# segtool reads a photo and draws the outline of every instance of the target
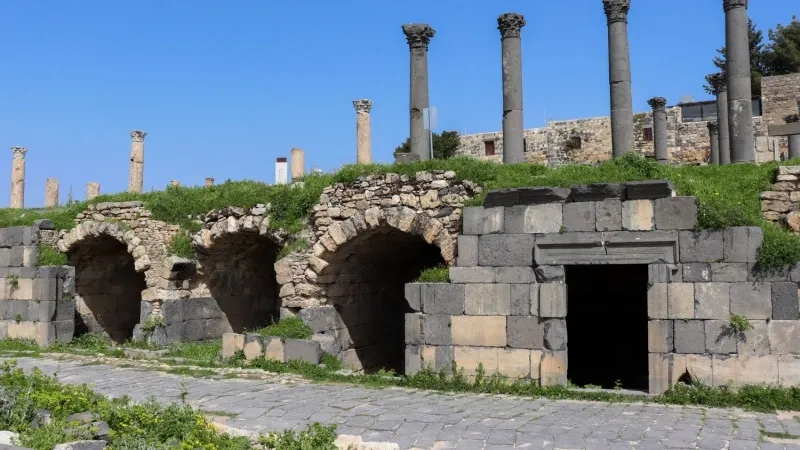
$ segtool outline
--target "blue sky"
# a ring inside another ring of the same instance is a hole
[[[501,12],[522,12],[529,23],[523,30],[524,127],[540,127],[548,120],[608,115],[607,27],[600,0],[500,0],[492,2],[472,0],[401,1],[241,0],[230,2],[203,0],[75,0],[1,0],[0,25],[4,31],[0,49],[0,171],[7,181],[0,184],[0,206],[9,204],[11,145],[28,146],[25,206],[43,205],[45,178],[59,178],[62,203],[71,185],[76,199],[84,198],[86,181],[99,181],[103,194],[126,190],[131,129],[145,129],[145,189],[161,189],[175,178],[185,185],[201,185],[205,177],[274,181],[274,160],[296,147],[306,149],[306,166],[330,171],[355,160],[355,115],[352,99],[372,98],[373,159],[377,162],[390,162],[393,149],[408,136],[409,54],[401,23],[428,22],[437,32],[429,47],[430,102],[439,109],[439,127],[469,134],[500,130],[502,114],[500,43],[496,19]],[[711,60],[717,47],[724,45],[724,14],[720,0],[634,0],[629,19],[635,111],[646,111],[648,97],[665,96],[673,105],[685,94],[704,99],[703,76],[714,70]],[[797,11],[796,0],[751,1],[750,15],[763,30],[788,21]]]

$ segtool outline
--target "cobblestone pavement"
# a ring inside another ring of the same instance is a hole
[[[18,366],[27,370],[37,367],[67,383],[93,385],[96,391],[113,396],[128,395],[137,402],[151,396],[162,402],[179,401],[182,386],[188,390],[188,402],[208,413],[233,415],[227,426],[257,432],[277,431],[287,428],[303,428],[313,422],[337,424],[339,434],[359,435],[366,441],[395,442],[402,448],[512,449],[694,449],[800,449],[800,444],[794,441],[770,442],[761,438],[760,430],[800,435],[800,423],[790,414],[756,414],[741,411],[638,404],[610,404],[595,402],[536,400],[499,396],[462,394],[454,395],[392,388],[379,390],[351,386],[235,379],[214,380],[183,377],[164,373],[103,365],[84,365],[79,362],[33,358],[17,358]]]

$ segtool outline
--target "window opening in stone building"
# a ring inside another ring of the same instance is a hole
[[[100,333],[119,343],[132,338],[134,327],[139,323],[142,297],[142,292],[146,287],[144,273],[136,272],[133,257],[127,250],[127,246],[115,238],[105,235],[89,238],[73,247],[68,256],[70,264],[75,266],[75,326],[74,337],[89,333]]]
[[[484,141],[484,150],[485,156],[490,156],[495,155],[495,142],[491,140],[487,141]]]
[[[582,140],[580,136],[571,136],[568,141],[568,148],[571,150],[576,150],[581,149],[582,145]]]
[[[647,128],[643,128],[643,137],[644,141],[648,142],[652,142],[654,139],[653,132],[653,128],[649,127]]]
[[[383,369],[405,373],[405,314],[413,312],[405,298],[405,284],[414,281],[425,269],[445,264],[438,247],[428,243],[419,236],[385,226],[364,233],[345,243],[327,260],[329,264],[320,274],[320,280],[326,279],[331,281],[325,287],[329,303],[337,309],[345,329],[339,333],[340,344],[344,346],[342,358],[349,369],[371,373]]]
[[[648,367],[648,332],[647,299],[648,265],[586,265],[582,266],[566,266],[567,297],[567,318],[568,379],[579,386],[594,385],[609,389],[614,388],[619,381],[624,389],[648,390],[649,384]]]

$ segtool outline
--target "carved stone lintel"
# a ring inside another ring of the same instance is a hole
[[[499,16],[497,20],[498,22],[498,30],[500,31],[502,39],[510,37],[520,37],[522,27],[526,26],[526,21],[523,15],[516,13],[504,13]]]
[[[718,132],[718,123],[715,121],[709,121],[708,120],[707,125],[709,132],[713,134]]]
[[[659,110],[664,110],[666,106],[667,101],[666,98],[662,97],[655,97],[648,100],[648,104],[652,107],[654,111]]]
[[[353,100],[353,104],[358,114],[359,113],[369,113],[373,105],[372,101],[368,99]]]
[[[24,148],[26,147],[16,146],[11,147],[14,159],[18,157],[24,159],[28,149]]]
[[[423,48],[427,49],[430,41],[435,36],[435,30],[426,24],[406,24],[401,26],[407,40],[410,49],[417,48]]]
[[[609,25],[616,22],[623,22],[627,23],[627,18],[630,7],[631,0],[603,0],[603,5],[607,20]]]
[[[131,138],[133,142],[143,142],[144,139],[147,133],[143,131],[137,130],[133,130],[130,134]]]
[[[719,73],[710,74],[706,76],[706,80],[711,86],[716,94],[718,94],[727,91],[727,81],[725,72],[717,72]]]
[[[723,11],[728,12],[729,10],[741,7],[746,8],[748,7],[748,0],[723,0]]]

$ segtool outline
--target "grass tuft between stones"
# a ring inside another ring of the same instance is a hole
[[[449,272],[449,266],[443,265],[424,270],[413,282],[420,283],[450,283]]]

